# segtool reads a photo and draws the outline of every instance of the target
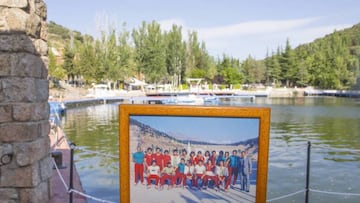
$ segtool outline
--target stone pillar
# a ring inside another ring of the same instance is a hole
[[[0,202],[9,202],[14,203],[21,202],[48,202],[50,198],[50,178],[52,174],[52,163],[50,158],[49,133],[49,117],[47,68],[46,15],[46,6],[43,0],[0,0],[0,159],[0,194]]]

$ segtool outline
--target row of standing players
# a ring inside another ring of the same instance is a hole
[[[155,187],[157,189],[160,181],[160,189],[162,189],[167,180],[169,183],[168,190],[174,186],[188,187],[187,180],[190,180],[190,188],[195,187],[199,189],[208,187],[209,180],[213,180],[214,188],[216,190],[220,189],[220,185],[223,185],[225,191],[228,191],[230,184],[235,185],[238,178],[240,179],[241,190],[249,192],[250,188],[250,176],[252,169],[251,159],[247,157],[246,151],[242,151],[238,154],[238,150],[233,150],[231,155],[227,152],[219,151],[219,155],[214,151],[210,152],[206,151],[204,157],[199,150],[196,156],[193,150],[188,157],[187,150],[183,149],[180,155],[177,149],[174,149],[172,156],[167,149],[162,153],[160,148],[156,148],[155,153],[151,147],[144,153],[139,145],[136,152],[131,156],[134,163],[134,184],[137,185],[139,181],[144,185],[144,170],[147,178],[147,187],[150,188],[152,179],[155,183]],[[198,184],[201,179],[201,186]]]

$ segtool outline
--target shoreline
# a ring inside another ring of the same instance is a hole
[[[219,97],[232,95],[239,96],[277,98],[298,98],[312,96],[339,97],[360,98],[360,90],[322,90],[310,88],[271,88],[255,90],[225,89],[227,90],[202,90],[195,92],[191,92],[190,90],[176,91],[154,91],[146,92],[138,90],[131,91],[117,90],[108,91],[110,96],[103,95],[97,97],[88,95],[88,89],[79,87],[72,87],[67,84],[66,88],[60,90],[54,88],[49,90],[49,100],[62,101],[69,103],[76,103],[77,100],[82,100],[83,103],[87,100],[100,100],[102,99],[108,101],[114,100],[115,102],[120,100],[133,99],[137,100],[143,98],[157,98],[162,97],[167,98],[175,96],[182,96],[192,94],[197,94],[201,96],[214,95],[219,96]],[[101,104],[101,101],[96,102]]]

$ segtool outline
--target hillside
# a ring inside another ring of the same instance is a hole
[[[299,46],[296,50],[300,50],[302,46],[307,46],[311,47],[312,46],[316,46],[327,42],[331,40],[335,35],[339,35],[339,39],[340,37],[346,44],[346,45],[352,54],[358,56],[356,57],[360,57],[360,23],[349,28],[342,30],[334,31],[334,32],[323,37],[315,40],[313,42]]]
[[[62,49],[66,46],[69,45],[73,37],[73,42],[76,43],[80,43],[84,42],[84,38],[87,37],[93,38],[90,36],[81,34],[81,32],[69,29],[52,21],[51,21],[47,24],[48,32],[48,42],[50,47],[54,47],[61,50]]]
[[[277,52],[268,57],[264,60],[267,67],[268,77],[273,81],[280,81],[281,85],[293,87],[302,87],[313,86],[322,89],[360,89],[360,24],[357,24],[352,27],[342,30],[336,31],[321,38],[319,38],[310,43],[301,45],[293,49],[291,47],[288,39],[284,50],[279,48]]]

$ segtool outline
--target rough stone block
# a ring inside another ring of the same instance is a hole
[[[15,54],[3,53],[5,54],[0,54],[0,76],[9,76],[26,77],[30,77],[41,78],[45,79],[43,72],[48,70],[47,69],[42,58],[39,57],[32,54],[25,53]]]
[[[0,138],[0,142],[6,143],[15,142],[21,142],[30,141],[35,139],[40,136],[41,136],[41,131],[40,126],[44,124],[34,123],[3,123],[5,124],[0,124],[0,130],[1,134]]]
[[[0,0],[0,6],[10,7],[21,8],[26,8],[28,5],[28,1],[26,0],[15,0],[17,1],[11,0]]]
[[[43,22],[42,20],[41,26],[40,39],[41,39],[45,41],[47,41],[48,37],[47,26],[46,22]]]
[[[5,54],[0,54],[0,76],[11,76],[26,77],[30,77],[46,79],[47,77],[48,69],[47,71],[46,61],[47,57],[42,57],[36,56],[32,54],[24,53],[17,54],[13,53],[3,53]]]
[[[11,66],[12,68],[11,59],[11,55],[9,54],[0,54],[0,76],[9,76],[11,73]]]
[[[48,180],[52,175],[53,170],[52,167],[53,166],[50,155],[44,158],[44,159],[40,161],[40,168],[41,180],[44,181]]]
[[[43,63],[45,67],[46,68],[41,70],[43,70],[41,78],[45,78],[44,79],[48,77],[48,68],[49,60],[47,56],[42,56],[41,58]]]
[[[39,163],[37,162],[33,164],[26,167],[20,167],[16,168],[8,166],[9,165],[2,166],[1,171],[0,183],[0,187],[34,187],[38,185],[41,181],[41,177],[39,173]]]
[[[41,20],[39,16],[34,13],[29,15],[31,16],[28,19],[27,17],[26,26],[26,33],[36,38],[40,38],[41,24]]]
[[[14,32],[12,31],[19,32],[26,32],[26,25],[27,21],[29,18],[28,13],[27,13],[23,10],[19,8],[11,8],[13,9],[8,9],[7,13],[6,11],[5,14],[4,19],[6,24],[9,31]]]
[[[42,56],[47,56],[48,54],[48,49],[47,42],[41,39],[36,39],[38,40],[34,40],[33,44],[37,53],[38,54]]]
[[[49,113],[49,106],[47,102],[42,102],[44,103],[18,103],[14,105],[13,106],[13,119],[16,121],[37,121],[41,120],[48,119]]]
[[[12,33],[14,34],[4,34],[0,35],[0,42],[1,46],[0,47],[0,51],[9,52],[27,52],[35,54],[38,54],[35,49],[34,45],[30,37],[25,34],[16,33],[18,34]]]
[[[0,89],[0,102],[35,102],[36,100],[35,80],[30,78],[6,78],[4,79],[0,79],[2,89]]]
[[[42,136],[48,136],[50,132],[50,125],[48,121],[48,119],[45,121],[40,122],[40,129],[41,129],[40,131]]]
[[[12,69],[12,75],[20,77],[24,77],[24,76],[28,77],[43,78],[42,72],[46,69],[46,67],[42,59],[38,56],[26,53],[22,53],[15,56],[13,60],[14,67]]]
[[[36,2],[38,3],[36,4],[35,5],[35,14],[36,14],[41,17],[43,21],[46,21],[47,15],[47,7],[45,3],[43,2],[45,1],[40,0]]]
[[[49,93],[48,86],[49,85],[48,80],[43,79],[27,78],[7,78],[1,79],[0,77],[0,102],[44,102],[48,100]]]
[[[17,190],[12,188],[0,188],[0,202],[8,202],[6,203],[14,202],[18,202],[19,200],[19,195]]]
[[[50,146],[50,141],[48,136],[43,136],[45,137],[40,137],[36,140],[32,142],[19,143],[15,143],[14,146],[14,150],[17,164],[20,166],[26,166],[30,164],[32,164],[42,159],[47,156],[49,156]]]
[[[35,86],[36,84],[36,90],[35,88],[36,92],[37,98],[38,100],[36,101],[48,101],[49,95],[49,81],[47,80],[36,80]]]
[[[12,121],[12,110],[11,105],[0,105],[0,123]]]
[[[20,203],[37,203],[48,202],[50,198],[49,187],[48,181],[43,181],[45,182],[41,182],[36,188],[29,188],[21,189],[20,192]]]

